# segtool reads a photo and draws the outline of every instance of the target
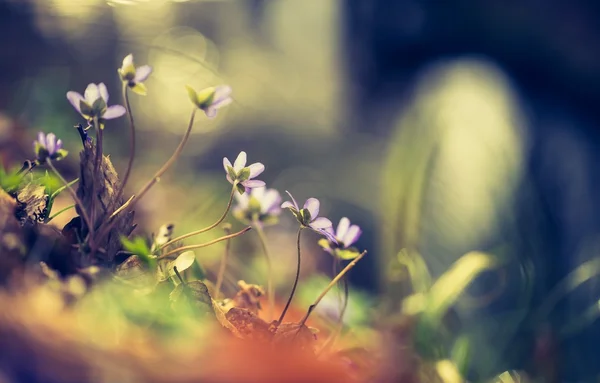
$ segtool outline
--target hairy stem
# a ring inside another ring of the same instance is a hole
[[[224,277],[226,269],[228,259],[229,255],[231,241],[228,239],[226,243],[225,251],[220,264],[215,290],[215,300],[219,298]],[[228,236],[231,231],[230,226],[223,229]]]
[[[69,210],[70,209],[74,208],[76,205],[74,204],[69,206],[68,206],[62,209],[53,215],[48,218],[45,222],[45,223],[49,223],[50,222],[57,216],[64,212]]]
[[[297,238],[297,269],[295,278],[291,293],[285,306],[277,322],[277,326],[281,324],[293,299],[295,292],[299,279],[301,263],[301,249],[300,245],[301,241],[301,235],[303,228],[305,227],[301,226],[298,231]]]
[[[324,297],[338,282],[350,269],[354,267],[359,260],[368,252],[365,250],[354,259],[337,275],[334,278],[322,292],[317,298],[314,303],[310,306],[305,316],[300,323],[298,328],[298,332],[306,322],[314,309],[320,302]]]
[[[201,244],[192,245],[184,246],[174,249],[164,254],[157,258],[158,260],[166,258],[174,254],[185,251],[200,248],[206,247],[222,241],[237,237],[245,233],[251,229],[250,225],[240,231],[232,234],[227,235],[205,243]]]
[[[253,227],[255,227],[258,235],[265,258],[267,265],[267,292],[268,306],[267,317],[272,319],[274,311],[274,305],[275,301],[273,285],[273,273],[271,259],[269,253],[267,244],[267,240],[263,230],[262,225],[256,218],[254,221]]]
[[[49,159],[46,162],[49,167],[67,188],[68,191],[75,202],[80,208],[82,218],[88,227],[91,227],[91,221],[85,209],[83,204],[79,198],[76,193],[69,184],[64,178],[57,170]]]
[[[202,229],[185,234],[175,238],[162,245],[160,248],[161,249],[171,244],[182,240],[208,231],[214,228],[220,224],[226,217],[231,207],[234,195],[236,188],[234,184],[231,191],[229,200],[225,211],[221,217],[217,221],[211,225]]]

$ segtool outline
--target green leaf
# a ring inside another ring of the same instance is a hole
[[[121,240],[124,249],[139,257],[142,262],[151,267],[153,267],[156,265],[156,261],[155,257],[151,255],[150,249],[145,239],[139,236],[134,238],[131,240],[122,235]]]
[[[452,349],[451,354],[451,358],[454,364],[462,376],[466,376],[468,370],[470,358],[471,347],[469,339],[465,336],[459,336],[456,340]]]
[[[236,181],[238,177],[238,176],[233,168],[234,167],[228,166],[227,168],[227,172],[232,181]]]
[[[4,190],[9,193],[16,191],[21,183],[22,177],[18,175],[16,171],[12,171],[6,172],[3,166],[0,165],[0,187]]]
[[[57,161],[64,159],[68,154],[68,151],[64,149],[59,149],[52,158]]]
[[[94,114],[94,109],[88,104],[85,101],[81,100],[80,101],[80,110],[83,115],[87,117],[92,117]]]
[[[100,116],[106,111],[107,107],[106,101],[101,97],[100,98],[99,98],[93,103],[92,108],[94,115],[99,116]]]
[[[193,251],[186,251],[177,257],[177,259],[170,264],[169,267],[170,269],[176,267],[177,267],[178,272],[181,272],[187,269],[193,264],[196,259],[195,254]]]
[[[496,267],[498,263],[495,258],[488,254],[480,252],[469,252],[457,260],[450,269],[443,274],[434,284],[430,290],[427,303],[424,312],[424,316],[433,322],[439,322],[448,310],[456,301],[469,284],[482,272]]]
[[[244,168],[240,170],[241,171],[237,174],[237,178],[234,178],[234,180],[237,180],[241,182],[248,180],[250,176],[250,170],[248,167],[244,167]]]
[[[360,255],[360,253],[357,249],[353,248],[348,248],[350,249],[335,249],[334,254],[338,257],[343,260],[350,260],[354,259]]]
[[[211,104],[213,100],[215,92],[215,87],[209,87],[197,92],[197,97],[199,108],[205,108]]]
[[[187,85],[186,84],[186,88],[188,95],[189,98],[192,103],[199,108],[201,107],[201,105],[198,98],[198,94],[196,92],[191,86]]]
[[[429,291],[432,285],[432,279],[427,266],[421,255],[413,251],[409,252],[407,249],[403,249],[397,254],[397,259],[400,264],[406,267],[413,289],[414,293],[425,293]]]
[[[137,83],[133,86],[129,88],[135,93],[139,95],[146,96],[147,94],[147,90],[145,84],[141,83]]]
[[[187,283],[177,285],[170,295],[171,305],[175,311],[191,306],[202,313],[214,313],[213,308],[212,300],[207,287],[202,281],[192,281]]]
[[[244,185],[240,184],[241,183],[236,183],[236,188],[237,190],[240,194],[244,194],[246,189],[245,189]]]

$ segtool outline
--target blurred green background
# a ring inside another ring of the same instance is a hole
[[[148,233],[166,222],[176,222],[179,234],[212,223],[225,206],[229,190],[220,163],[245,149],[251,162],[262,161],[267,169],[262,179],[280,191],[289,190],[300,200],[315,196],[322,201],[322,213],[336,222],[345,215],[365,230],[358,245],[370,252],[351,274],[353,286],[380,294],[394,312],[410,290],[405,269],[392,267],[402,247],[422,256],[434,280],[468,251],[484,251],[502,260],[502,267],[482,274],[454,306],[457,333],[468,333],[475,347],[472,374],[477,379],[512,368],[531,368],[540,332],[548,326],[557,335],[562,379],[573,381],[592,379],[599,373],[594,352],[600,339],[597,304],[600,294],[595,268],[583,268],[585,276],[564,294],[553,293],[552,288],[583,263],[596,259],[600,225],[598,134],[600,94],[600,3],[593,0],[558,3],[537,1],[279,0],[170,1],[166,0],[4,0],[0,2],[0,146],[4,163],[18,163],[30,155],[30,142],[37,130],[53,131],[62,137],[71,155],[60,167],[74,179],[79,141],[73,125],[81,121],[64,97],[67,90],[83,91],[89,82],[106,82],[113,103],[120,102],[118,68],[124,55],[134,53],[136,63],[154,66],[146,97],[131,97],[138,128],[138,152],[129,192],[133,193],[168,158],[185,129],[191,107],[183,86],[188,83],[197,88],[225,83],[233,87],[234,104],[220,112],[215,120],[200,118],[182,158],[138,206],[138,224]],[[283,283],[293,271],[294,223],[287,217],[267,231]],[[106,147],[118,171],[127,163],[128,130],[124,117],[107,126]],[[245,244],[234,246],[236,278],[256,279],[264,266]],[[331,259],[323,256],[311,238],[306,238],[306,272],[317,269],[329,271]],[[211,267],[223,252],[218,245],[198,255]],[[558,297],[540,319],[538,314],[548,297]]]

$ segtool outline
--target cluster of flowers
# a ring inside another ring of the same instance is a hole
[[[254,225],[270,225],[277,222],[281,209],[289,209],[302,228],[308,228],[324,237],[319,243],[326,252],[344,259],[355,258],[359,253],[352,245],[357,241],[361,234],[360,226],[352,225],[347,217],[341,219],[335,232],[331,221],[327,218],[319,216],[320,202],[315,198],[308,198],[301,208],[291,194],[287,192],[291,200],[281,203],[281,196],[277,190],[267,188],[265,182],[255,179],[266,169],[262,163],[254,163],[247,166],[247,154],[242,150],[232,165],[228,158],[222,159],[227,179],[239,193],[235,193],[237,204],[233,210],[234,216],[243,223]],[[94,124],[104,130],[105,121],[121,117],[127,113],[127,109],[120,105],[108,106],[109,94],[105,83],[90,83],[83,94],[71,91],[65,95],[75,109],[90,125]],[[192,87],[187,86],[188,95],[193,104],[210,118],[215,118],[217,110],[231,103],[231,86],[221,85],[196,92]],[[137,94],[146,95],[147,91],[144,83],[152,73],[152,67],[145,65],[136,68],[131,53],[123,61],[122,67],[118,71],[123,84]],[[59,160],[65,157],[67,153],[62,147],[62,141],[52,133],[46,134],[40,132],[34,147],[38,164],[42,164],[49,160]]]

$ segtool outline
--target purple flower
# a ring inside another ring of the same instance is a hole
[[[301,210],[294,198],[287,190],[286,192],[291,198],[292,202],[288,201],[284,202],[281,206],[281,208],[288,208],[294,215],[300,224],[304,227],[308,227],[317,232],[325,236],[329,240],[335,243],[336,241],[335,236],[330,231],[332,227],[332,224],[330,220],[324,217],[318,217],[320,206],[319,200],[315,198],[311,198],[307,199]]]
[[[226,178],[232,185],[236,186],[239,193],[241,194],[248,191],[251,188],[258,188],[266,186],[264,181],[252,179],[264,172],[265,166],[261,163],[254,163],[246,167],[247,157],[246,152],[240,152],[233,165],[230,162],[226,156],[223,160],[223,165],[227,174]]]
[[[67,151],[62,148],[62,140],[56,138],[55,134],[51,133],[47,134],[40,132],[38,134],[38,139],[34,143],[34,150],[36,154],[37,159],[40,163],[44,163],[48,158],[54,160],[59,160],[63,158],[67,155]]]
[[[149,77],[152,72],[152,67],[148,65],[144,65],[136,68],[133,61],[133,55],[129,54],[123,59],[122,67],[117,70],[121,78],[128,86],[130,88],[136,93],[142,95],[146,95],[147,93],[145,85],[142,83]]]
[[[351,259],[356,257],[359,253],[357,249],[351,247],[359,238],[363,232],[358,225],[351,225],[350,221],[347,217],[343,217],[338,224],[336,232],[334,232],[332,226],[327,231],[335,238],[336,242],[320,240],[319,244],[323,249],[333,255],[336,255],[343,259]]]
[[[77,92],[71,91],[67,92],[67,98],[74,108],[85,118],[89,121],[97,117],[101,124],[106,120],[112,119],[120,117],[126,113],[126,109],[120,105],[107,106],[109,95],[106,87],[104,83],[96,84],[92,83],[87,86],[83,96]]]
[[[186,86],[190,100],[210,118],[214,118],[217,114],[217,110],[229,104],[233,101],[230,96],[232,91],[231,87],[227,85],[221,85],[214,87],[207,88],[197,93],[190,85]]]
[[[261,223],[266,225],[275,224],[277,221],[277,217],[281,211],[280,202],[281,204],[281,197],[278,191],[274,189],[268,189],[265,187],[251,189],[250,193],[236,194],[237,205],[233,209],[234,216],[244,224]]]

